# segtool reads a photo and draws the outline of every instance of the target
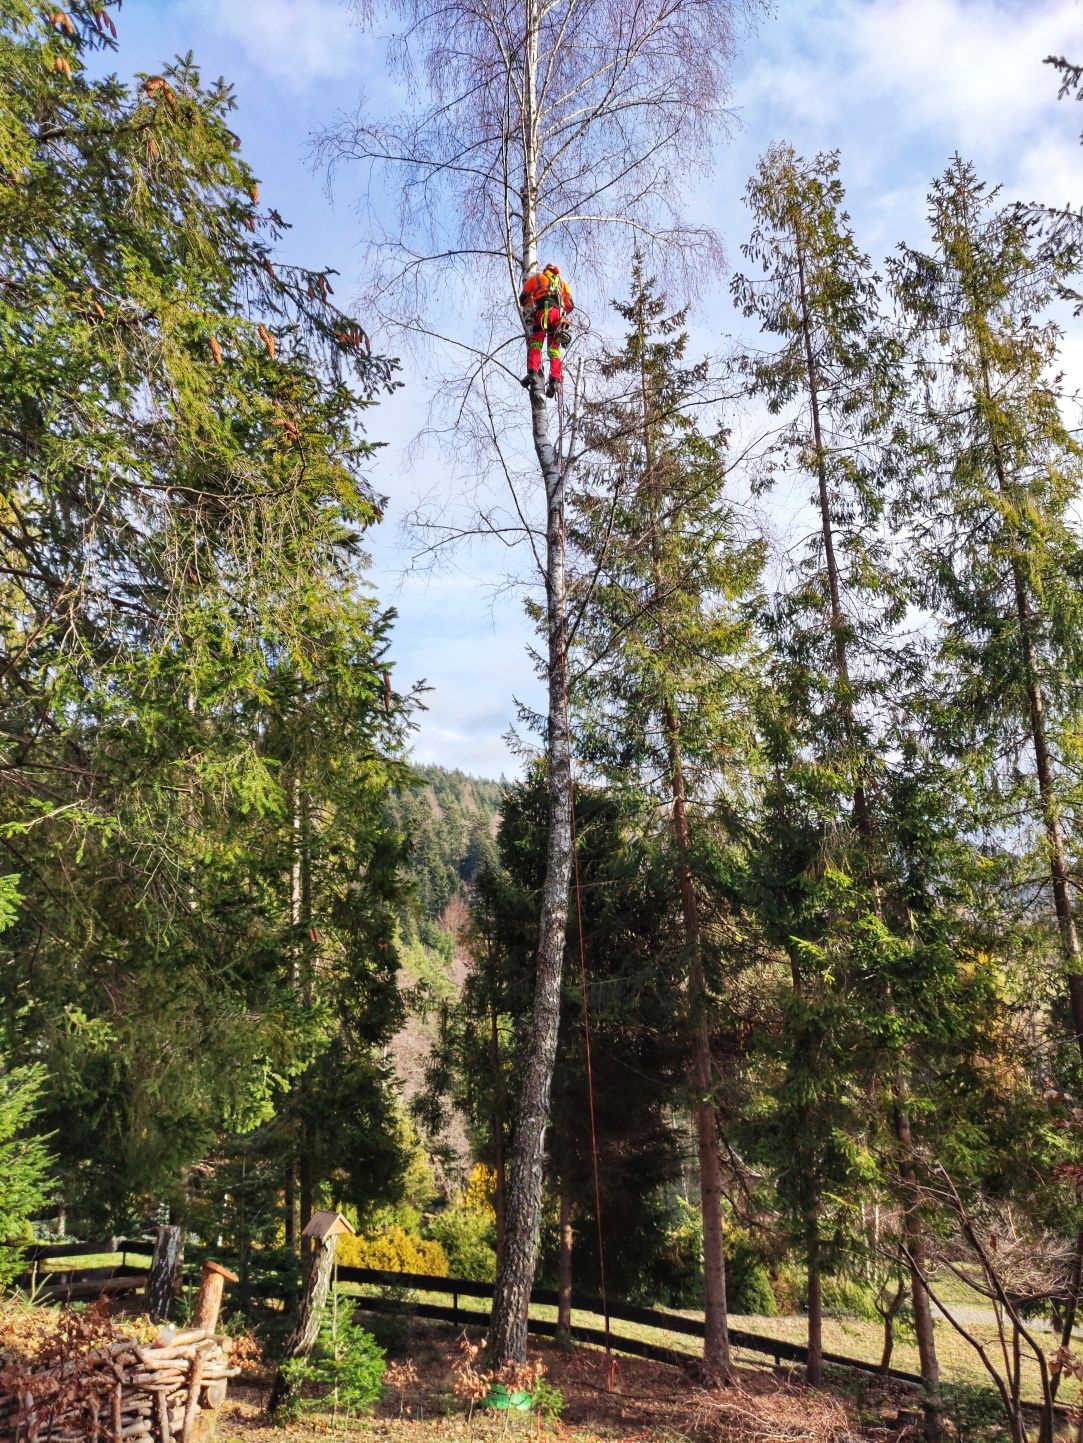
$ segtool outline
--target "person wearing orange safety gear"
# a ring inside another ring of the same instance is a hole
[[[525,323],[530,327],[528,339],[527,374],[520,383],[528,389],[542,378],[542,344],[548,341],[549,377],[545,393],[551,398],[562,381],[562,348],[569,338],[568,318],[574,308],[570,289],[560,276],[559,267],[549,263],[544,269],[529,276],[519,296]]]

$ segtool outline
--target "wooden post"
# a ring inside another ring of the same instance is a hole
[[[216,1263],[208,1261],[203,1266],[200,1290],[197,1300],[191,1326],[212,1335],[215,1331],[221,1306],[225,1281],[237,1282],[237,1276],[227,1269]]]
[[[153,1322],[163,1322],[167,1320],[170,1308],[177,1293],[183,1258],[183,1230],[175,1225],[159,1226],[146,1288],[147,1313]]]
[[[303,1233],[311,1239],[315,1250],[312,1254],[299,1306],[296,1323],[284,1349],[283,1362],[307,1356],[318,1338],[323,1313],[330,1291],[338,1237],[344,1233],[354,1233],[352,1225],[338,1213],[320,1211],[313,1214]],[[268,1412],[272,1421],[289,1397],[293,1387],[288,1369],[281,1365],[276,1373],[268,1405]]]

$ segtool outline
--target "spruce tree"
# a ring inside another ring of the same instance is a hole
[[[329,271],[280,264],[275,250],[286,223],[264,203],[230,124],[234,98],[224,81],[206,86],[191,55],[133,82],[90,74],[88,50],[115,45],[114,5],[48,11],[14,0],[0,22],[2,197],[0,311],[0,845],[7,870],[22,875],[23,909],[5,940],[3,1002],[13,1056],[46,1063],[45,1126],[54,1129],[64,1200],[86,1206],[88,1224],[121,1223],[159,1201],[183,1208],[190,1166],[231,1132],[252,1128],[272,1116],[286,1084],[345,1027],[363,1043],[357,1074],[382,1087],[372,1048],[382,1044],[397,1008],[388,906],[393,861],[380,842],[380,806],[397,768],[405,711],[385,680],[388,617],[358,579],[363,534],[381,512],[365,477],[364,412],[395,367],[370,353],[359,321],[335,307]],[[289,795],[291,765],[305,752],[313,847],[325,849],[313,876],[312,939],[304,943],[287,903],[294,844]],[[294,974],[303,960],[321,975],[310,1005]],[[353,1028],[353,1015],[370,1007],[380,1026]]]
[[[930,250],[904,249],[891,271],[895,293],[910,323],[916,358],[922,441],[907,513],[917,542],[916,595],[937,623],[936,681],[943,703],[934,718],[939,742],[971,769],[986,825],[1029,829],[1028,840],[1042,859],[1063,972],[1071,1038],[1083,1053],[1083,973],[1072,855],[1080,797],[1078,778],[1079,698],[1075,680],[1081,670],[1083,556],[1072,520],[1083,477],[1083,455],[1064,417],[1063,382],[1057,370],[1060,332],[1045,314],[1073,259],[1070,254],[1040,246],[1017,211],[1003,209],[969,164],[956,157],[929,193]]]
[[[589,576],[574,629],[583,677],[576,711],[585,755],[611,785],[653,800],[667,810],[685,953],[687,1017],[692,1056],[689,1083],[696,1137],[703,1223],[706,1318],[704,1360],[709,1376],[722,1381],[731,1375],[726,1302],[720,1146],[720,1074],[712,1055],[712,1016],[717,1003],[718,952],[713,900],[705,897],[699,849],[707,845],[707,797],[737,797],[747,777],[748,668],[753,653],[746,599],[757,583],[763,548],[745,534],[726,492],[726,433],[705,428],[699,416],[710,397],[710,367],[687,360],[686,309],[669,314],[666,299],[635,257],[630,297],[613,305],[628,329],[622,348],[605,355],[601,368],[609,394],[591,407],[591,437],[602,458],[576,503],[575,542],[588,559]]]
[[[801,1232],[809,1271],[809,1380],[822,1381],[821,1275],[833,1240],[847,1231],[836,1200],[874,1177],[856,1043],[869,1017],[895,1011],[893,975],[908,952],[895,933],[904,924],[892,897],[892,827],[886,779],[901,658],[894,634],[906,602],[884,524],[886,491],[898,468],[902,439],[896,419],[902,384],[901,350],[880,315],[878,279],[850,230],[835,154],[803,160],[786,146],[767,153],[747,192],[756,227],[743,252],[760,270],[732,282],[737,305],[778,340],[775,352],[744,361],[750,387],[784,423],[769,457],[770,471],[792,471],[811,480],[816,527],[789,591],[767,616],[772,638],[772,694],[765,699],[764,721],[771,772],[756,893],[762,922],[789,959],[792,980],[783,1045],[787,1052],[774,1125],[775,1147],[792,1148],[794,1165],[783,1170],[781,1188]],[[939,1379],[929,1301],[921,1281],[923,1246],[919,1217],[906,1206],[907,1243],[913,1262],[912,1295],[931,1432],[937,1429]],[[900,1178],[909,1182],[913,1168],[907,1057],[893,1047],[873,1066],[888,1067]]]

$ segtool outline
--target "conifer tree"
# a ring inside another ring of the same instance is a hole
[[[825,1203],[875,1176],[863,1142],[869,1128],[854,1058],[867,1013],[892,1013],[900,957],[891,876],[892,829],[885,772],[901,658],[892,635],[906,601],[883,526],[886,490],[898,466],[900,437],[895,418],[902,378],[900,349],[880,318],[877,277],[855,241],[845,212],[836,154],[805,161],[786,146],[769,151],[747,191],[756,226],[743,251],[761,273],[732,282],[736,303],[779,342],[775,353],[745,361],[751,391],[785,422],[769,462],[810,478],[817,525],[791,590],[770,615],[774,660],[765,720],[771,775],[757,885],[759,910],[769,934],[787,955],[793,976],[783,1046],[788,1050],[775,1123],[796,1164],[783,1170],[781,1188],[801,1229],[809,1271],[809,1380],[822,1380],[821,1285],[826,1246],[845,1224],[826,1216]],[[906,1206],[907,1242],[913,1261],[912,1296],[931,1431],[937,1430],[939,1377],[929,1300],[923,1285],[921,1219]],[[907,1058],[889,1055],[879,1063],[888,1068],[900,1177],[913,1170]]]
[[[737,796],[747,777],[750,625],[742,604],[757,583],[763,549],[745,536],[725,490],[726,432],[705,430],[698,414],[710,397],[709,367],[687,362],[686,309],[667,315],[666,299],[635,257],[629,299],[613,305],[629,329],[622,349],[606,354],[600,368],[610,393],[591,407],[592,439],[603,457],[578,503],[574,535],[592,574],[576,630],[583,675],[578,712],[585,756],[612,785],[662,804],[669,817],[687,972],[687,1023],[692,1055],[690,1090],[696,1136],[703,1222],[706,1319],[704,1361],[710,1377],[725,1379],[731,1372],[727,1325],[720,1148],[719,1072],[712,1058],[712,1011],[716,1002],[707,978],[718,976],[717,935],[697,856],[704,830],[707,796]]]
[[[919,415],[924,427],[916,482],[907,500],[917,548],[917,595],[939,624],[935,682],[942,699],[937,740],[972,770],[978,807],[993,828],[1026,824],[1045,871],[1063,972],[1071,1038],[1083,1053],[1083,963],[1071,856],[1080,800],[1078,774],[1080,713],[1076,682],[1083,664],[1082,554],[1072,519],[1083,477],[1083,455],[1064,418],[1062,382],[1057,372],[1060,330],[1043,316],[1071,261],[1070,254],[1037,245],[1019,212],[997,208],[997,193],[980,182],[972,166],[957,157],[930,191],[928,211],[932,243],[929,252],[906,248],[892,269],[893,288],[912,326],[919,385]]]
[[[5,940],[3,1000],[14,1057],[46,1061],[45,1126],[54,1129],[64,1196],[116,1225],[159,1200],[182,1206],[190,1165],[228,1133],[251,1128],[272,1114],[285,1085],[350,1017],[356,988],[386,1034],[396,1007],[388,894],[397,884],[380,870],[379,801],[396,770],[405,712],[385,678],[388,618],[358,580],[361,538],[381,509],[364,476],[363,412],[395,367],[370,354],[359,321],[335,308],[328,271],[280,265],[273,249],[285,223],[266,207],[229,124],[234,101],[227,84],[204,85],[192,56],[131,83],[90,75],[88,50],[115,44],[114,5],[48,11],[14,0],[0,22],[2,212],[0,231],[0,844],[6,869],[22,875],[23,909]],[[319,998],[310,1007],[294,982],[298,921],[284,905],[294,848],[288,791],[291,760],[317,735],[328,745],[319,770],[309,763],[313,833],[334,854],[310,920],[326,933]],[[379,1080],[367,1032],[355,1076]]]

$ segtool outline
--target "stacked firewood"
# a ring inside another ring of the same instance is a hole
[[[200,1327],[179,1331],[169,1326],[161,1328],[151,1344],[142,1344],[130,1338],[114,1339],[56,1362],[0,1373],[0,1439],[21,1443],[207,1443],[213,1432],[215,1417],[226,1396],[227,1380],[240,1370],[230,1366],[230,1340]]]

